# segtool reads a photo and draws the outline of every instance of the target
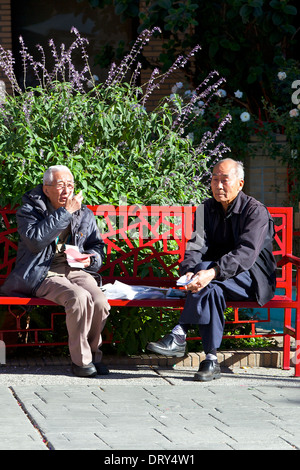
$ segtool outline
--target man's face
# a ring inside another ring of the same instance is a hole
[[[236,170],[234,162],[229,161],[225,161],[216,165],[213,172],[211,183],[211,187],[213,196],[217,201],[221,203],[224,209],[227,210],[228,206],[236,197],[242,188],[244,184],[244,180],[239,178],[236,174]]]
[[[54,209],[65,206],[68,197],[73,196],[74,186],[74,182],[73,177],[71,173],[65,170],[61,171],[57,171],[53,173],[53,182],[49,185],[43,185],[43,191],[50,201]]]

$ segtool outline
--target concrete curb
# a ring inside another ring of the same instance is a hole
[[[282,367],[283,359],[283,352],[281,349],[275,350],[258,350],[252,351],[243,350],[221,351],[217,353],[218,361],[222,367],[226,367],[230,368],[235,367],[269,367],[278,368]],[[198,368],[201,361],[205,359],[205,355],[203,352],[199,353],[191,352],[182,358],[166,357],[154,354],[145,354],[137,356],[125,357],[105,357],[104,362],[109,365],[116,364],[123,365],[127,364],[160,366],[161,367],[193,367]]]
[[[238,367],[262,367],[281,368],[283,363],[283,351],[281,347],[277,349],[251,350],[238,350],[222,351],[218,352],[218,360],[221,366],[229,368]],[[154,354],[145,354],[130,356],[104,355],[103,362],[109,366],[120,366],[120,367],[145,365],[163,367],[193,367],[198,368],[200,363],[205,357],[204,353],[189,352],[185,357],[181,358],[167,357]],[[36,357],[27,357],[24,354],[24,357],[7,357],[6,366],[49,366],[70,365],[71,361],[69,357],[56,356]],[[291,366],[293,366],[292,360],[293,352],[291,354]]]

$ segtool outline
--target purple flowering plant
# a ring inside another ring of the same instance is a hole
[[[200,51],[197,45],[189,54],[178,56],[168,71],[163,73],[155,67],[148,83],[137,86],[141,68],[139,58],[152,36],[159,33],[159,29],[145,30],[138,37],[129,54],[125,56],[119,65],[112,63],[105,83],[99,83],[90,66],[86,47],[89,41],[82,37],[76,28],[71,28],[75,38],[69,49],[63,44],[58,48],[52,39],[48,42],[54,60],[51,70],[47,67],[44,48],[37,44],[39,59],[35,59],[20,36],[20,51],[23,68],[22,80],[18,80],[14,72],[15,60],[11,51],[0,48],[0,65],[9,80],[11,89],[9,93],[0,95],[0,160],[1,164],[0,205],[18,203],[26,190],[41,182],[43,173],[48,166],[55,164],[66,164],[73,172],[77,187],[83,190],[86,204],[119,204],[120,199],[125,197],[128,204],[198,204],[208,193],[207,177],[213,164],[229,150],[225,143],[216,141],[230,117],[229,113],[217,121],[214,130],[204,129],[201,136],[201,120],[193,111],[200,101],[206,108],[210,106],[224,80],[214,71],[196,88],[190,98],[184,102],[167,95],[154,111],[147,111],[148,99],[170,75],[181,69]],[[188,133],[191,125],[198,128],[199,138],[194,146]],[[82,66],[80,70],[74,66],[73,57],[74,52],[81,52]],[[33,87],[26,84],[29,71],[34,75],[36,83]]]

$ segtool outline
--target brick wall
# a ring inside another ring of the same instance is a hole
[[[249,156],[245,161],[245,192],[259,200],[267,206],[284,206],[288,205],[287,185],[287,170],[286,166],[282,164],[280,156],[281,147],[286,145],[286,137],[281,135],[277,137],[278,156],[274,159],[269,156],[267,151],[263,151],[262,147],[259,144],[259,139],[253,137],[250,141],[249,146],[253,146],[255,153],[255,159]]]
[[[300,231],[300,201],[299,203],[299,211],[295,213],[295,225],[294,227],[296,231]]]
[[[176,82],[186,82],[185,74],[183,70],[177,70],[168,77],[166,79],[160,87],[153,92],[146,103],[146,107],[148,111],[153,110],[158,104],[160,100],[172,93],[171,89]],[[144,47],[143,52],[144,57],[148,60],[151,65],[157,67],[161,70],[162,65],[159,61],[159,57],[161,53],[165,53],[165,49],[163,48],[164,40],[161,34],[158,38],[151,38],[148,44]],[[151,76],[152,69],[141,70],[141,82],[144,84],[148,82]],[[144,0],[140,1],[140,11],[147,12],[147,8]],[[187,54],[190,51],[186,51]],[[192,35],[192,29],[191,32]]]
[[[12,43],[11,20],[11,0],[0,0],[0,43],[3,48],[6,49],[12,50]],[[3,71],[0,68],[0,80],[4,81],[6,86],[7,90],[9,90],[9,82],[6,77]]]

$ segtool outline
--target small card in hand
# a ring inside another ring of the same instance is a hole
[[[185,286],[192,282],[193,278],[192,278],[189,280],[188,280],[186,275],[182,276],[177,280],[176,285],[179,286]]]

